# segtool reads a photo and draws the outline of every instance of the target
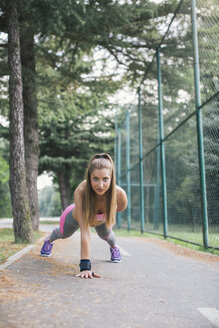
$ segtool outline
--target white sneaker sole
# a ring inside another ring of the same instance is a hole
[[[52,254],[46,255],[48,254],[41,254],[40,252],[40,256],[45,257],[50,257],[51,255]]]

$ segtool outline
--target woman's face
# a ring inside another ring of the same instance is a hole
[[[111,170],[106,168],[102,168],[104,169],[95,169],[91,174],[91,184],[92,188],[96,193],[96,194],[100,196],[103,195],[109,190],[111,182]]]

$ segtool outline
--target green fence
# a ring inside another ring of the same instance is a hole
[[[127,109],[118,111],[116,120],[115,157],[117,176],[117,183],[126,190],[129,202],[125,212],[118,214],[116,225],[148,232],[187,241],[196,244],[211,248],[219,249],[219,148],[218,144],[219,128],[219,5],[218,0],[185,0],[179,2],[175,13],[159,20],[156,28],[161,37],[159,45],[148,54],[151,58],[151,62],[136,93],[136,97]]]

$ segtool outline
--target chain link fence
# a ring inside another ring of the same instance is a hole
[[[160,43],[152,54],[153,58],[139,88],[135,99],[126,112],[120,113],[116,131],[116,163],[118,183],[126,190],[129,200],[128,209],[117,216],[117,225],[174,238],[211,248],[219,249],[219,161],[219,149],[218,145],[219,125],[219,4],[217,0],[185,0],[179,2],[174,14],[170,14],[157,22],[156,30],[160,35]]]

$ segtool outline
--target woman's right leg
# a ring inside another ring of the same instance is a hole
[[[55,240],[60,239],[64,239],[70,237],[79,227],[79,226],[78,222],[74,219],[72,215],[72,211],[75,205],[76,204],[72,204],[66,208],[63,212],[60,219],[60,224],[59,228],[55,228],[52,232],[50,236],[48,236],[43,245],[41,251],[41,256],[47,256],[45,257],[51,256],[51,251]]]

